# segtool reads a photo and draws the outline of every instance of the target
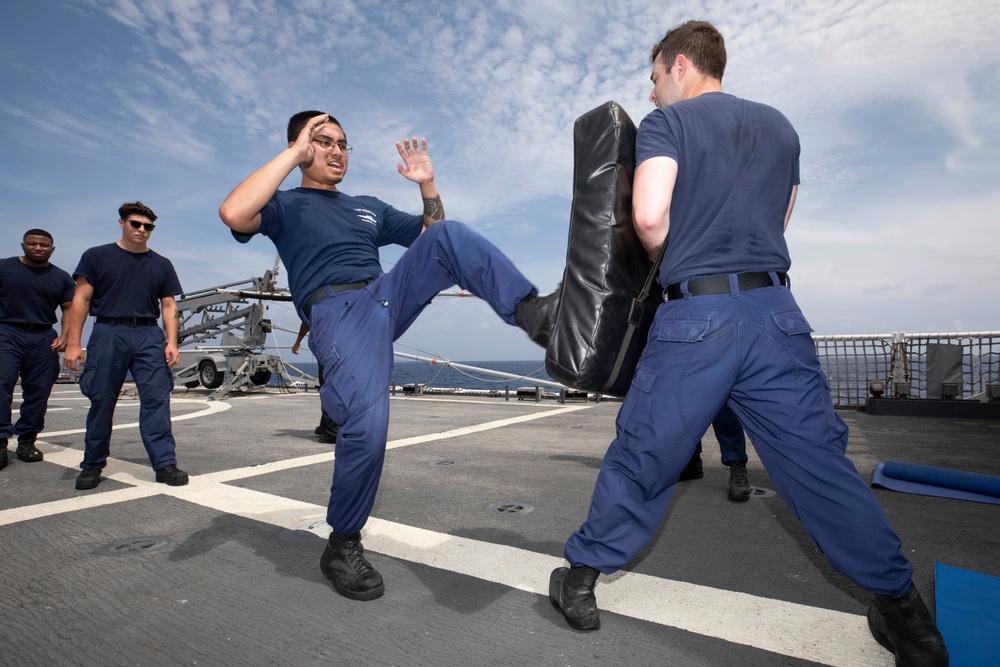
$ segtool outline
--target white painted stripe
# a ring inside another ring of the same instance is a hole
[[[622,573],[600,578],[596,592],[601,610],[775,653],[829,665],[849,667],[891,666],[893,658],[872,639],[863,616],[835,611],[635,573]],[[554,568],[567,565],[562,559],[522,549],[449,535],[372,517],[364,530],[364,542],[368,551],[461,574],[548,597],[548,576]],[[239,506],[226,509],[227,503],[221,498],[212,499],[212,508],[294,530],[306,530],[324,538],[330,533],[323,507],[261,494],[259,498],[247,493],[239,496]],[[209,489],[199,500],[207,505]],[[289,523],[274,520],[298,516]]]
[[[178,403],[206,406],[201,410],[171,417],[171,422],[175,422],[204,417],[209,415],[228,410],[232,407],[229,403],[218,401],[212,401],[196,399],[179,399],[175,398],[171,400],[171,404]],[[45,432],[41,435],[48,437],[79,434],[85,433],[86,429],[75,429],[53,432]],[[112,431],[117,431],[122,429],[135,428],[139,426],[138,422],[123,424],[115,424]]]
[[[416,397],[390,396],[390,400],[395,401],[414,402],[412,401],[427,402],[436,402],[478,404],[486,404],[494,406],[506,406],[511,407],[515,406],[535,408],[546,408],[553,409],[563,407],[563,404],[556,404],[531,401],[499,401],[496,399],[487,399],[466,398],[461,395],[452,395],[448,397],[437,398],[425,396]]]
[[[157,495],[160,491],[156,488],[142,487],[133,487],[115,491],[83,495],[70,498],[0,511],[0,525],[7,525],[49,516],[99,507]]]
[[[621,573],[600,579],[597,591],[600,608],[606,611],[797,658],[833,665],[891,665],[892,657],[869,636],[864,617],[834,611],[634,573]],[[108,476],[136,486],[119,491],[94,494],[0,512],[0,525],[162,494],[227,513],[289,529],[309,530],[325,538],[330,529],[325,522],[325,507],[220,483],[225,481],[333,460],[332,452],[268,464],[191,477],[189,486],[173,487],[153,483],[150,468],[109,458]],[[513,547],[458,537],[371,517],[365,529],[365,543],[369,551],[482,579],[546,597],[549,571],[566,563],[558,558]],[[581,404],[390,442],[387,447],[395,448],[489,430],[587,408]],[[45,460],[74,468],[81,452],[53,445]],[[229,404],[212,401],[207,409],[177,418],[195,418],[230,408]]]
[[[392,449],[452,438],[474,433],[500,428],[514,424],[553,416],[586,408],[591,406],[572,406],[553,411],[542,412],[493,421],[461,428],[391,441],[387,442],[387,449]],[[216,472],[198,476],[209,481],[218,482],[227,482],[233,480],[333,461],[335,457],[333,451],[324,453]]]
[[[450,430],[433,434],[412,437],[394,441],[387,444],[387,449],[391,449],[438,440],[447,439],[484,431],[500,428],[511,425],[550,417],[581,410],[588,409],[593,406],[579,405],[581,406],[567,406],[554,410],[518,416]]]

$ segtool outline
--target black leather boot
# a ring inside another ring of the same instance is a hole
[[[561,286],[556,291],[544,296],[527,296],[516,306],[514,315],[516,324],[526,332],[532,340],[546,349],[554,327],[556,315],[561,295]]]
[[[596,569],[584,566],[570,568],[562,567],[555,570],[551,573],[549,592],[551,602],[564,616],[571,627],[583,631],[597,630],[601,627],[594,589],[600,572]]]
[[[869,607],[867,616],[870,630],[877,641],[894,655],[896,667],[948,667],[949,655],[935,622],[915,586],[911,584],[907,592],[899,596],[876,595]]]
[[[0,470],[4,469],[8,464],[8,454],[7,450],[8,440],[4,438],[0,440]]]
[[[746,466],[744,462],[734,462],[729,464],[730,470],[730,476],[728,488],[728,499],[734,502],[745,502],[750,499],[751,491]]]
[[[331,533],[328,543],[321,558],[320,566],[323,574],[332,584],[338,593],[351,599],[364,601],[376,599],[384,594],[384,584],[381,574],[371,566],[364,556],[364,551],[360,538],[360,533],[349,535]]]
[[[18,436],[18,444],[16,450],[16,454],[18,459],[24,462],[35,462],[42,461],[44,457],[42,453],[35,445],[37,437],[37,433],[25,433]]]
[[[692,457],[682,470],[679,477],[678,482],[682,482],[697,479],[703,478],[703,463],[700,454],[696,453]]]

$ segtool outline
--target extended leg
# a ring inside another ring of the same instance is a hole
[[[394,339],[402,335],[421,311],[439,291],[456,284],[487,302],[507,324],[515,324],[514,310],[524,298],[537,292],[535,288],[497,247],[462,223],[446,220],[431,225],[403,255],[394,267],[382,278],[378,296],[388,301],[396,319]]]

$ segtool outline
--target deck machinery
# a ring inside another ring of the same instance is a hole
[[[318,386],[318,379],[287,363],[279,356],[266,353],[267,336],[275,328],[266,316],[263,301],[292,301],[288,289],[276,287],[278,268],[277,261],[274,268],[265,272],[263,276],[182,294],[176,299],[179,320],[178,337],[181,359],[174,371],[175,380],[191,389],[200,385],[212,390],[209,398],[220,398],[235,390],[265,385],[275,376],[282,378],[284,386],[302,388]]]

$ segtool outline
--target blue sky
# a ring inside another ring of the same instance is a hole
[[[259,275],[273,264],[275,251],[265,238],[238,245],[217,217],[218,205],[237,183],[283,148],[287,116],[306,107],[324,109],[338,117],[355,149],[342,191],[377,196],[404,210],[421,211],[418,189],[397,174],[395,139],[426,136],[447,213],[488,235],[545,293],[556,287],[564,266],[572,183],[572,125],[576,117],[612,98],[638,123],[650,109],[648,49],[669,28],[692,17],[713,21],[726,37],[729,54],[724,90],[776,106],[792,120],[802,139],[802,185],[788,234],[794,291],[817,334],[1000,330],[1000,185],[1000,51],[1000,4],[981,0],[796,2],[778,0],[670,3],[641,0],[502,0],[494,3],[288,0],[43,0],[0,4],[0,227],[7,257],[18,253],[22,231],[43,226],[56,236],[55,264],[72,271],[83,249],[120,238],[116,209],[125,200],[141,199],[161,216],[150,246],[173,260],[185,289],[193,291]],[[397,349],[465,360],[542,359],[543,351],[475,299],[437,299],[399,342]],[[272,303],[270,316],[278,325],[296,328],[298,319],[287,304]],[[276,343],[289,346],[293,336],[278,331]],[[383,256],[387,267],[399,252],[389,249]]]

